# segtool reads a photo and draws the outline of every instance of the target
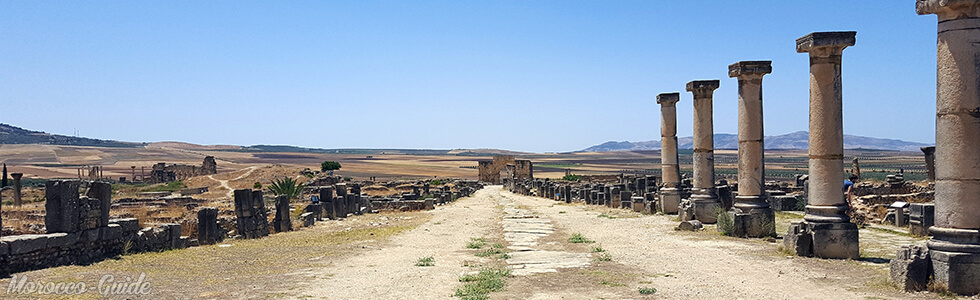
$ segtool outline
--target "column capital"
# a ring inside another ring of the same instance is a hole
[[[720,86],[720,80],[696,80],[687,83],[686,90],[693,93],[695,98],[707,98],[712,96],[714,90]]]
[[[675,92],[676,93],[662,93],[657,95],[657,103],[663,105],[672,105],[676,103],[680,100],[680,94]]]
[[[797,39],[797,53],[823,54],[827,51],[820,51],[818,50],[828,49],[830,53],[825,53],[828,55],[840,55],[844,48],[855,45],[855,41],[856,31],[842,31],[840,32],[813,32]]]
[[[10,173],[10,174],[14,179],[18,180],[24,175],[21,173]]]
[[[941,20],[945,20],[980,17],[980,0],[916,0],[916,11],[918,15],[934,14],[938,15]]]
[[[772,73],[771,61],[739,61],[729,66],[729,77],[738,77],[740,80],[744,77],[756,76],[761,77],[766,74]]]
[[[920,150],[926,155],[932,155],[934,154],[936,149],[935,146],[926,146],[924,147],[920,147]]]

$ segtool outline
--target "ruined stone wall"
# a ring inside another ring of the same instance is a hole
[[[196,176],[216,174],[217,170],[216,162],[214,156],[206,156],[201,166],[197,166],[180,164],[171,164],[169,165],[163,162],[153,165],[148,182],[153,183],[160,183],[169,182],[177,180],[181,180]]]
[[[494,156],[492,160],[482,160],[478,162],[479,181],[497,184],[501,184],[501,172],[506,172],[505,178],[512,176],[519,179],[533,179],[532,163],[528,160],[515,160],[513,155],[501,155],[499,156]]]
[[[96,182],[89,183],[86,196],[79,196],[79,189],[82,185],[82,181],[72,180],[57,180],[46,183],[46,209],[45,222],[48,234],[29,234],[0,237],[0,262],[4,267],[0,269],[0,275],[71,264],[84,264],[94,262],[120,254],[125,250],[133,252],[152,251],[183,247],[185,242],[180,238],[180,224],[166,224],[156,228],[141,229],[137,219],[118,219],[110,220],[108,212],[111,194],[111,187],[108,183]]]

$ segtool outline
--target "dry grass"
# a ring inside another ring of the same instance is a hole
[[[66,266],[25,273],[32,277],[43,278],[47,281],[80,280],[95,285],[103,274],[132,275],[144,272],[152,283],[155,298],[242,298],[248,295],[264,298],[273,297],[268,291],[286,290],[293,280],[300,277],[305,270],[320,268],[339,262],[339,258],[353,248],[351,244],[378,243],[428,221],[430,214],[414,213],[393,213],[375,215],[341,223],[322,224],[304,230],[275,234],[263,239],[226,241],[222,244],[159,252],[135,254],[86,266]],[[382,217],[387,217],[391,220],[400,220],[386,226],[371,226],[370,222]],[[0,287],[10,283],[0,279]]]

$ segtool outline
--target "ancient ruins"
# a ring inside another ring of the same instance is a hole
[[[527,160],[516,160],[512,155],[495,155],[492,160],[482,160],[478,161],[479,181],[495,184],[501,184],[501,172],[505,173],[503,178],[510,178],[533,179],[533,167],[531,161]]]
[[[809,147],[796,170],[787,167],[791,180],[775,181],[767,170],[763,105],[763,78],[772,73],[772,60],[737,61],[728,66],[729,79],[737,82],[737,104],[737,157],[735,173],[716,169],[716,157],[729,149],[715,148],[713,100],[722,80],[692,80],[684,88],[692,94],[692,146],[679,151],[677,106],[682,94],[675,92],[658,94],[661,150],[641,153],[659,164],[659,170],[575,174],[554,159],[539,163],[539,177],[534,177],[534,162],[511,155],[458,159],[476,165],[478,174],[456,177],[409,176],[378,182],[372,174],[342,176],[306,170],[275,178],[299,179],[294,195],[250,179],[245,187],[228,185],[228,181],[244,180],[256,167],[233,179],[214,179],[218,172],[215,156],[205,156],[201,166],[157,162],[146,176],[132,167],[131,181],[106,179],[102,165],[72,164],[69,179],[44,179],[42,187],[27,190],[23,184],[42,185],[41,178],[25,178],[16,165],[9,177],[4,163],[2,189],[13,197],[3,206],[43,205],[43,209],[16,211],[17,222],[44,221],[16,234],[0,236],[0,276],[59,266],[88,264],[131,253],[159,251],[213,245],[231,247],[228,241],[251,242],[299,233],[325,223],[341,229],[364,215],[410,212],[421,215],[440,211],[490,185],[511,192],[495,194],[491,207],[505,215],[487,219],[500,223],[508,245],[490,246],[516,276],[553,272],[560,268],[584,267],[606,250],[596,244],[591,253],[558,253],[548,249],[559,242],[537,242],[558,230],[552,220],[512,201],[519,196],[542,203],[564,215],[566,207],[587,208],[591,226],[621,226],[604,212],[628,212],[633,219],[669,214],[669,227],[692,236],[707,228],[731,237],[728,241],[763,241],[781,245],[779,257],[864,260],[862,243],[869,241],[866,226],[885,224],[895,229],[876,229],[923,239],[917,243],[894,248],[895,258],[888,261],[890,280],[904,291],[940,290],[962,295],[980,295],[980,45],[980,0],[916,0],[917,14],[938,16],[937,51],[936,146],[921,147],[921,161],[927,174],[923,180],[907,179],[903,168],[881,181],[867,180],[875,165],[873,158],[844,151],[843,52],[856,44],[856,31],[813,32],[796,39],[796,53],[806,53],[809,61]],[[207,201],[195,196],[214,191],[202,186],[139,193],[137,197],[115,197],[120,189],[185,180],[204,176],[228,193]],[[180,210],[180,217],[160,216],[157,210],[140,214],[121,211],[135,207],[164,207]],[[566,169],[564,178],[544,178],[541,168]],[[444,218],[416,231],[437,230]],[[44,194],[32,201],[25,190]],[[413,276],[431,276],[419,270]],[[472,164],[463,168],[472,173]]]

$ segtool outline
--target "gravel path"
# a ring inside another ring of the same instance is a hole
[[[779,244],[758,239],[740,239],[721,236],[709,230],[695,233],[674,231],[674,216],[642,215],[624,210],[578,204],[566,204],[540,198],[516,195],[502,190],[500,186],[490,186],[469,197],[431,211],[432,217],[429,222],[394,238],[376,249],[363,249],[310,274],[314,279],[296,288],[319,299],[452,299],[460,275],[474,271],[474,266],[489,263],[492,258],[475,257],[472,249],[465,248],[472,237],[485,237],[505,241],[510,257],[506,262],[514,271],[504,291],[491,294],[492,299],[871,299],[938,299],[934,294],[905,294],[887,284],[886,264],[866,262],[789,257],[776,251]],[[414,265],[417,259],[428,256],[435,258],[435,267],[419,267]],[[575,232],[596,243],[572,244],[567,239]],[[640,288],[655,288],[654,294],[639,294]],[[564,257],[566,261],[552,261]]]
[[[346,260],[334,263],[330,267],[318,270],[312,274],[316,278],[300,289],[320,299],[452,299],[460,275],[472,271],[468,265],[478,264],[486,258],[475,257],[472,250],[465,249],[471,238],[487,236],[498,229],[498,222],[501,214],[496,199],[499,195],[498,189],[483,189],[469,197],[430,211],[433,215],[429,222],[394,238],[380,249],[369,249]],[[435,258],[434,266],[426,267],[415,266],[416,260],[428,256]]]

